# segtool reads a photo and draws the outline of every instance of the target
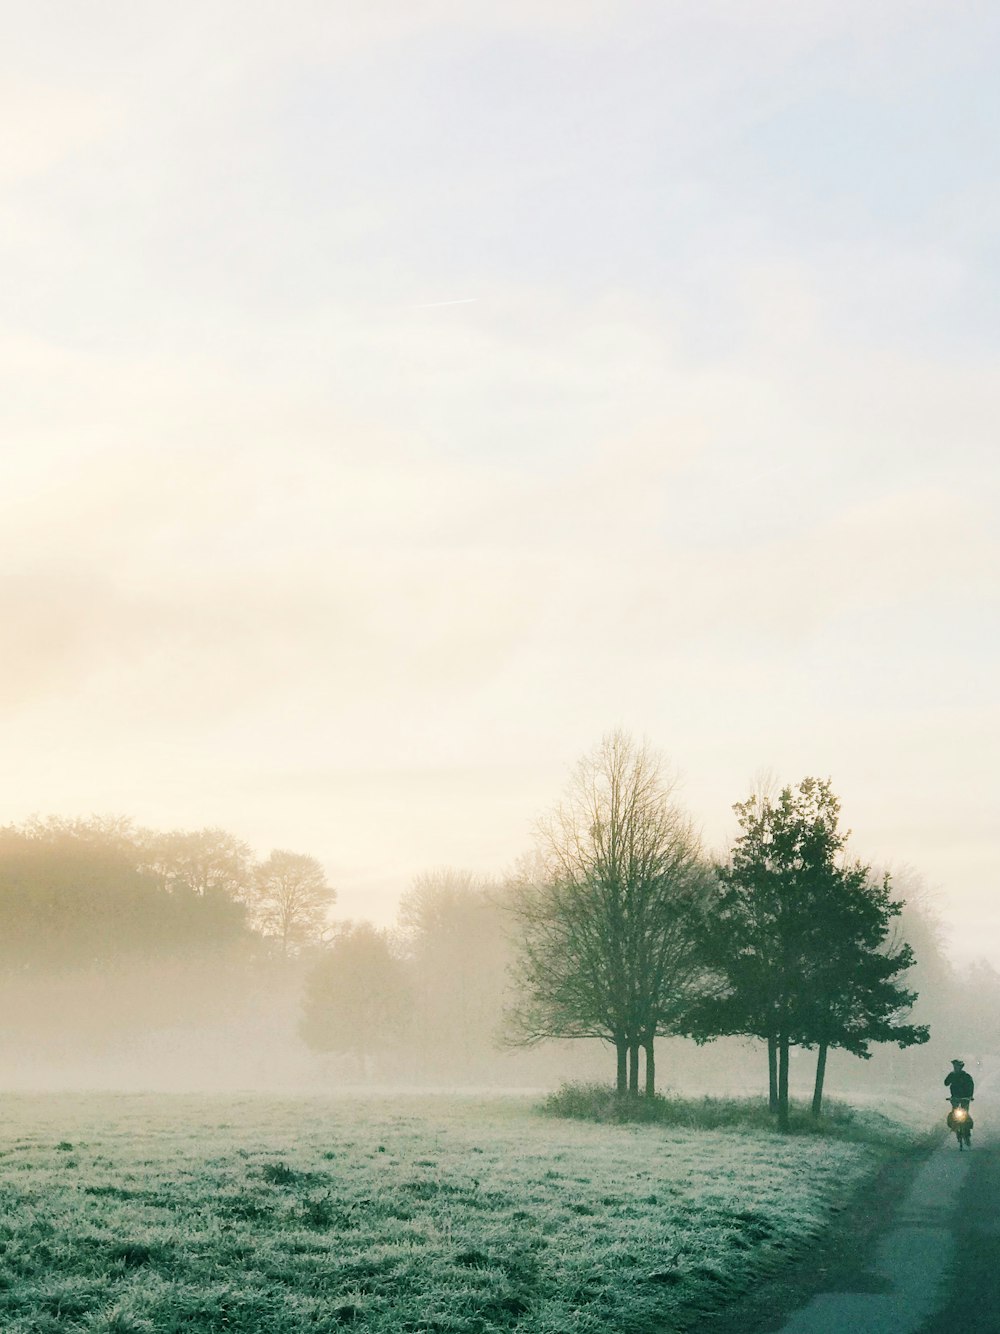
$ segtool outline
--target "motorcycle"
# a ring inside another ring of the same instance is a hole
[[[971,1149],[971,1133],[974,1125],[969,1106],[971,1099],[949,1099],[952,1108],[947,1117],[947,1125],[956,1135],[960,1152],[967,1148]]]

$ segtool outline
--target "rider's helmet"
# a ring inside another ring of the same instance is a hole
[[[952,1062],[953,1066],[964,1068],[964,1061],[960,1059],[953,1059]]]

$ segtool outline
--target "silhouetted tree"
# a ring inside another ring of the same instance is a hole
[[[813,1108],[819,1114],[828,1049],[835,1045],[867,1058],[871,1042],[893,1041],[900,1047],[927,1040],[924,1026],[901,1023],[915,997],[897,979],[914,962],[911,948],[889,942],[891,922],[902,906],[890,900],[887,879],[877,882],[866,865],[845,864],[842,854],[849,835],[838,830],[839,805],[829,783],[807,777],[796,788],[784,787],[776,799],[759,791],[735,808],[742,832],[734,844],[728,864],[718,868],[718,887],[711,914],[706,918],[705,959],[722,982],[720,991],[699,1006],[693,1031],[702,1038],[719,1034],[757,1035],[768,1043],[770,1100],[783,1129],[788,1126],[788,1057],[792,1044],[819,1049]]]
[[[513,1039],[530,1043],[553,1037],[598,1037],[616,1046],[618,1091],[638,1093],[640,1048],[646,1053],[646,1092],[651,1095],[655,1087],[654,1037],[675,1032],[706,979],[698,948],[700,918],[704,910],[709,874],[691,823],[676,806],[658,758],[623,733],[614,732],[577,765],[566,800],[538,828],[536,864],[523,876],[512,906],[518,925],[518,959],[515,974],[521,996],[511,1015]]]
[[[890,898],[890,879],[874,880],[870,868],[859,863],[840,868],[817,903],[815,963],[804,998],[802,1028],[818,1051],[812,1110],[814,1115],[820,1115],[828,1049],[836,1046],[868,1060],[872,1043],[891,1042],[902,1048],[928,1041],[929,1027],[902,1021],[909,1016],[917,993],[904,987],[900,975],[912,967],[914,955],[910,944],[890,940],[892,920],[900,915],[902,904]]]

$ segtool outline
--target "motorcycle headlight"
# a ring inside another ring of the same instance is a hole
[[[967,1118],[967,1113],[964,1109],[960,1108],[955,1110],[954,1115],[954,1119],[957,1121],[963,1121]]]

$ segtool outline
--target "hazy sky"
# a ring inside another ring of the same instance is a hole
[[[610,728],[623,725],[667,752],[710,844],[723,846],[755,771],[832,777],[859,854],[915,867],[939,891],[957,950],[1000,960],[999,506],[1000,502],[1000,6],[956,0],[669,0],[646,4],[581,0],[328,0],[50,3],[6,4],[0,63],[0,593],[0,823],[37,813],[126,813],[157,827],[224,825],[264,852],[279,845],[320,856],[340,890],[341,912],[387,922],[412,875],[442,863],[500,872],[529,843],[532,820],[558,797],[571,765]]]

